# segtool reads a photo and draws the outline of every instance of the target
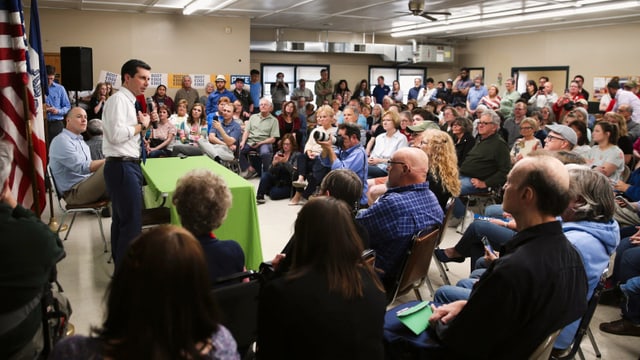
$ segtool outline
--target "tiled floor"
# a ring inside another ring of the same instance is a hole
[[[107,263],[110,254],[103,253],[103,247],[95,216],[82,214],[77,219],[68,240],[65,244],[67,256],[59,265],[59,280],[71,302],[74,311],[71,320],[78,334],[89,334],[91,326],[99,326],[102,320],[104,294],[112,272],[112,265]],[[293,224],[300,206],[288,206],[288,200],[271,201],[267,198],[266,204],[258,206],[263,255],[265,259],[270,259],[281,250],[293,232]],[[599,306],[593,319],[591,328],[602,353],[602,359],[640,359],[640,338],[609,335],[599,331],[597,326],[600,322],[618,319],[619,313],[615,307]],[[468,275],[469,264],[465,262],[460,264],[450,263],[449,277],[453,284],[459,279]],[[454,228],[448,228],[443,246],[447,247],[456,243],[459,237]],[[582,348],[587,359],[595,359],[594,351],[586,338]],[[430,276],[435,287],[443,285],[436,268],[432,266]],[[110,219],[104,219],[105,233],[108,242],[110,234]],[[425,285],[421,290],[424,299],[430,298],[429,290]],[[413,294],[400,298],[398,302],[413,300]],[[49,221],[47,208],[44,214],[44,221]],[[252,182],[257,186],[258,182],[255,178]],[[57,211],[57,218],[60,219],[60,215]]]

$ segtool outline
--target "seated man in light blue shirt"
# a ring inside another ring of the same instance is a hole
[[[343,109],[343,114],[338,117],[337,123],[340,124],[344,123],[345,119],[345,111],[352,108],[354,117],[356,117],[358,126],[362,129],[367,130],[367,120],[365,116],[361,113],[361,109],[360,102],[354,99],[350,101],[348,106]]]
[[[80,107],[74,107],[65,115],[66,128],[52,140],[49,151],[50,167],[56,184],[57,192],[63,196],[67,204],[72,205],[85,204],[108,198],[103,173],[105,160],[92,160],[90,149],[83,139],[82,134],[87,129],[87,113]]]
[[[368,187],[367,183],[368,171],[368,167],[367,156],[364,148],[360,143],[360,130],[357,125],[350,123],[346,123],[338,126],[335,145],[340,148],[338,153],[334,152],[333,147],[333,141],[334,137],[332,134],[330,140],[316,142],[322,147],[321,160],[321,164],[332,169],[330,170],[341,169],[349,169],[355,172],[363,183],[363,193],[359,204],[367,204],[368,199],[367,196]]]
[[[238,145],[242,136],[242,130],[240,125],[233,120],[234,106],[230,103],[220,104],[219,110],[222,114],[222,120],[213,120],[212,126],[208,138],[201,138],[198,143],[202,151],[211,158],[217,161],[221,160],[230,161],[234,159]]]
[[[359,112],[358,108],[354,106],[346,106],[343,110],[343,114],[339,117],[337,121],[338,125],[346,123],[350,123],[358,126],[360,130],[360,142],[363,147],[366,147],[366,118],[361,114]]]

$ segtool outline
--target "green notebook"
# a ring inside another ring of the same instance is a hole
[[[397,312],[398,319],[406,326],[416,335],[418,335],[424,331],[429,325],[429,319],[432,314],[432,311],[429,302],[425,301],[411,307],[403,309]]]

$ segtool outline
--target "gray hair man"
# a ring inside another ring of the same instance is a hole
[[[488,110],[483,113],[478,124],[478,129],[479,139],[467,155],[460,168],[461,195],[466,195],[481,192],[487,192],[490,186],[496,188],[502,186],[511,167],[510,154],[506,143],[497,132],[500,127],[500,118],[494,111]]]

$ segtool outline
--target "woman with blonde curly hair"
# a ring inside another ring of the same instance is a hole
[[[453,141],[450,135],[444,131],[433,129],[428,129],[422,135],[421,148],[427,155],[429,159],[429,167],[428,176],[429,186],[431,190],[436,196],[440,205],[444,209],[446,203],[450,197],[458,197],[461,187],[459,177],[457,162],[457,157]]]
[[[207,169],[196,169],[189,172],[179,179],[172,200],[180,217],[183,227],[190,231],[200,243],[204,252],[212,286],[218,278],[225,277],[244,270],[245,257],[242,249],[236,241],[230,240],[223,241],[216,238],[213,232],[221,226],[232,203],[232,195],[224,180]]]
[[[433,192],[443,210],[449,198],[454,197],[459,195],[461,187],[459,177],[457,162],[457,157],[453,142],[449,134],[443,131],[435,129],[429,129],[421,133],[414,133],[414,144],[420,144],[420,148],[426,153],[429,159],[429,168],[427,176],[430,190]],[[386,178],[368,179],[369,188],[368,195],[370,204],[387,191]]]

